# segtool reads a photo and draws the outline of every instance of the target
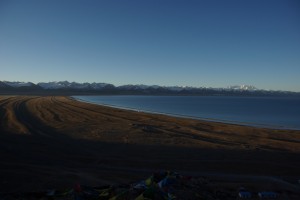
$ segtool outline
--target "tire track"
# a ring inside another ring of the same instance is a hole
[[[26,105],[31,101],[36,100],[42,97],[26,97],[28,98],[23,98],[18,100],[14,102],[13,107],[16,116],[18,121],[23,124],[32,135],[32,136],[39,137],[56,137],[60,134],[56,134],[54,130],[50,127],[45,124],[40,120],[34,114],[29,111],[31,109]]]
[[[12,98],[7,98],[2,104],[0,108],[1,110],[1,130],[4,132],[16,134],[29,134],[29,132],[26,126],[19,120],[18,115],[15,111],[15,105],[17,101],[18,103],[18,98],[14,97],[10,97]]]
[[[51,97],[51,103],[52,101],[56,108],[56,109],[61,110],[59,111],[63,110],[67,111],[65,113],[69,116],[65,116],[65,118],[74,118],[74,116],[79,116],[85,120],[91,120],[91,116],[90,115],[83,112],[81,112],[77,109],[78,110],[70,108],[66,102],[60,101],[56,99],[58,98],[54,97]],[[69,113],[73,113],[74,114],[69,114]],[[57,108],[60,107],[60,109]]]
[[[101,116],[103,116],[107,118],[111,118],[123,120],[130,122],[131,122],[135,121],[133,120],[128,119],[128,116],[127,118],[123,117],[121,117],[114,115],[106,113],[102,113],[105,111],[98,111],[94,109],[90,108],[80,107],[82,106],[73,105],[71,102],[75,100],[69,99],[70,103],[66,102],[63,102],[63,104],[68,106],[71,107],[76,108],[81,110],[90,112],[98,114]],[[62,103],[62,101],[61,101],[56,98],[55,97],[55,101],[58,102]],[[76,111],[78,112],[81,114],[83,112]],[[74,102],[78,103],[78,101],[76,101]],[[72,109],[73,110],[75,111],[76,110]],[[98,105],[93,105],[96,106]],[[80,101],[79,103],[81,103]],[[89,105],[88,103],[87,105]]]

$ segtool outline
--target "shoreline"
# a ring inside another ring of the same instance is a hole
[[[95,105],[105,106],[107,107],[119,109],[145,113],[152,114],[162,115],[179,118],[184,119],[190,119],[202,121],[207,122],[211,122],[222,123],[230,125],[246,126],[250,127],[259,128],[263,128],[275,130],[290,130],[299,131],[300,129],[298,128],[280,126],[264,124],[259,124],[248,122],[241,122],[237,121],[225,120],[210,118],[199,117],[184,115],[161,112],[160,112],[145,110],[135,109],[135,108],[119,106],[110,104],[100,103],[90,101],[81,99],[74,96],[68,96],[72,99],[76,101],[87,103]]]

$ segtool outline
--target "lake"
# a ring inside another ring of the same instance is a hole
[[[135,110],[154,113],[161,113],[176,116],[224,122],[239,124],[243,124],[262,127],[266,127],[290,129],[295,129],[300,130],[300,97],[238,97],[216,96],[139,96],[132,95],[124,96],[122,95],[118,96],[72,96],[75,98],[82,101],[115,107]]]

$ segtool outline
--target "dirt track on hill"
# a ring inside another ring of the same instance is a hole
[[[179,118],[117,109],[79,102],[67,97],[0,96],[0,178],[0,191],[31,191],[57,187],[66,187],[78,182],[83,184],[94,185],[126,182],[138,179],[156,170],[173,170],[196,174],[211,173],[259,175],[290,177],[299,177],[300,159],[300,131],[282,130],[275,130]]]

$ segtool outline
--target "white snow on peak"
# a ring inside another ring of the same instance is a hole
[[[54,81],[52,82],[47,82],[49,83],[44,82],[38,83],[38,85],[45,89],[60,89],[64,88],[81,89],[89,89],[91,88],[96,89],[100,89],[110,84],[102,83],[84,83],[70,82],[66,81],[62,81],[56,82],[58,81]]]
[[[228,89],[233,90],[241,90],[254,91],[258,89],[254,86],[250,85],[236,85],[232,86],[229,86]]]
[[[63,88],[66,86],[60,82],[53,81],[55,82],[50,82],[46,83],[44,82],[38,83],[38,85],[45,89],[56,89]]]
[[[26,82],[14,82],[4,81],[4,83],[12,87],[19,88],[17,87],[32,86],[33,84],[34,83]]]

